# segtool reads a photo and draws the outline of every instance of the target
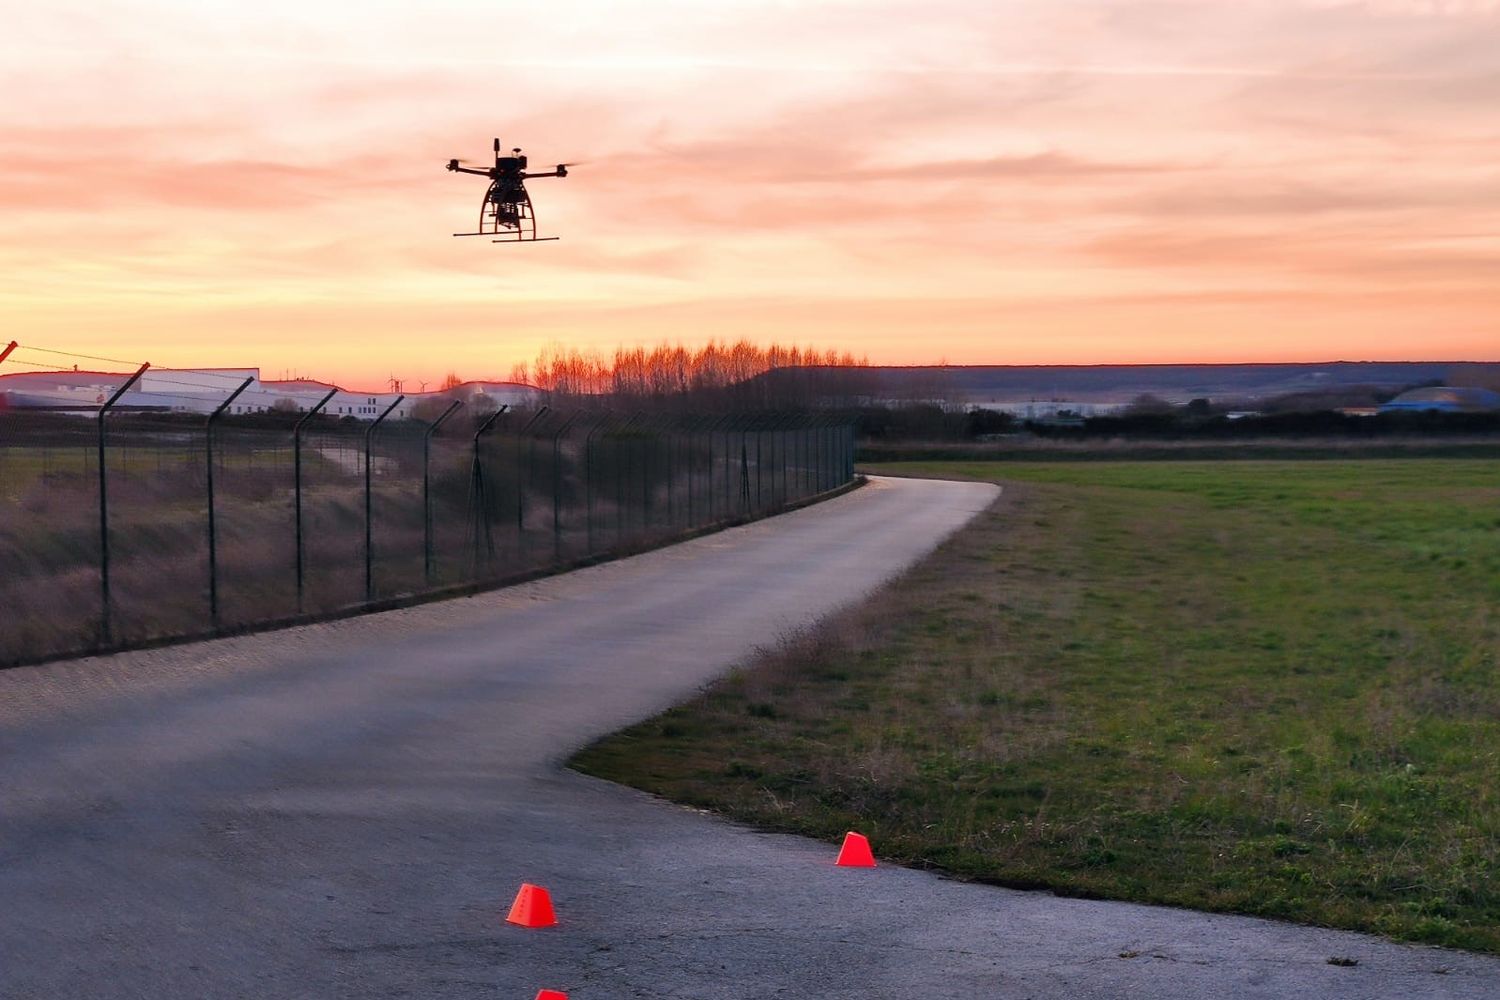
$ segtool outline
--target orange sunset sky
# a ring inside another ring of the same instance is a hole
[[[499,376],[553,341],[582,348],[745,337],[851,350],[877,363],[1066,363],[1363,359],[1500,359],[1500,3],[1489,0],[1021,0],[894,2],[634,2],[85,0],[3,1],[0,121],[0,340],[177,366],[254,365],[375,387],[392,373],[407,380]],[[568,178],[532,181],[541,231],[562,242],[508,247],[448,235],[473,227],[485,181],[444,171],[449,156],[485,161],[494,135],[543,164],[585,160]]]

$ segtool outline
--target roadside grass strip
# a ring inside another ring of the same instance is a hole
[[[837,841],[854,829],[880,841],[881,859],[1008,886],[1265,916],[1500,953],[1500,465],[1492,461],[1410,459],[1320,462],[920,463],[880,466],[881,473],[995,480],[1007,488],[1000,502],[909,573],[860,607],[782,641],[695,699],[583,750],[572,766],[763,827]]]

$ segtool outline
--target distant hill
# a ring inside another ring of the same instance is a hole
[[[868,371],[878,377],[880,394],[894,398],[953,398],[971,401],[1035,399],[1118,400],[1148,393],[1178,402],[1197,397],[1258,399],[1293,393],[1362,386],[1394,390],[1424,383],[1446,384],[1453,377],[1461,384],[1491,384],[1500,382],[1500,363],[1444,362],[1334,362],[1320,363],[1111,365],[873,367]]]

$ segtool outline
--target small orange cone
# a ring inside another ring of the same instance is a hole
[[[549,893],[545,888],[524,882],[520,887],[506,921],[527,928],[537,928],[553,926],[557,923]]]
[[[852,831],[847,833],[836,861],[836,866],[857,867],[875,867],[876,865],[868,840],[865,836]]]
[[[563,992],[547,989],[541,989],[536,995],[535,1000],[568,1000],[567,994]]]

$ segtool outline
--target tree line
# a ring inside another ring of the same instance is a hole
[[[557,345],[545,346],[532,363],[515,365],[510,380],[529,384],[543,391],[554,405],[611,405],[637,407],[728,409],[734,410],[846,406],[874,392],[868,359],[845,352],[773,344],[763,347],[743,339],[732,343],[711,341],[695,349],[665,342],[654,347],[617,348],[612,354]]]

